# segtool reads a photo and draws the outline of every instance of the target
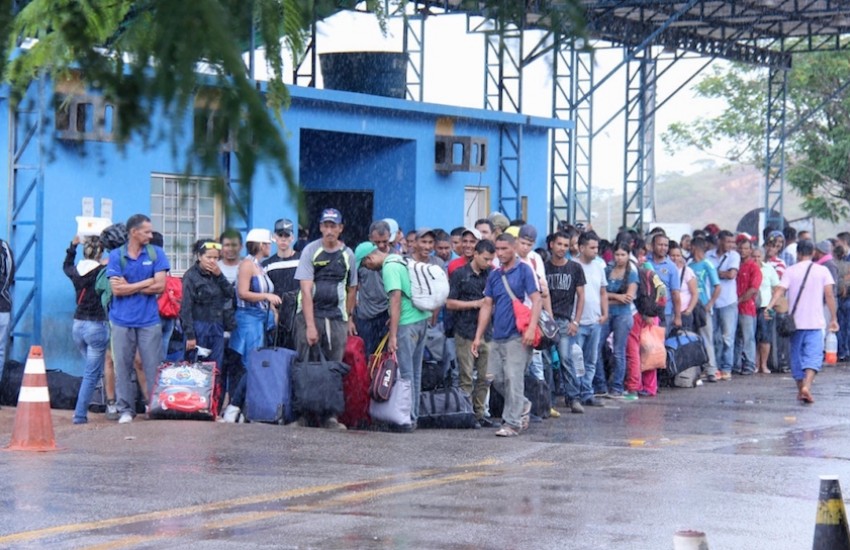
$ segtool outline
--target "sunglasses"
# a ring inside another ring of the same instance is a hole
[[[202,244],[202,249],[207,250],[211,249],[222,250],[222,246],[220,243],[214,242],[206,242]]]

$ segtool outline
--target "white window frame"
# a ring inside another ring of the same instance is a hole
[[[172,274],[179,276],[186,272],[195,261],[192,246],[198,239],[205,238],[217,240],[222,228],[222,210],[221,199],[214,192],[213,178],[188,176],[160,173],[151,173],[151,210],[150,215],[154,231],[162,233],[164,240],[164,248],[172,268]]]

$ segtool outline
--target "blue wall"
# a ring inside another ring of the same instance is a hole
[[[548,124],[545,120],[514,115],[409,102],[350,93],[292,87],[292,106],[284,115],[283,132],[290,148],[291,163],[306,190],[362,189],[374,191],[374,218],[394,217],[404,229],[426,226],[449,229],[462,224],[465,186],[497,186],[499,122],[524,124],[522,194],[529,196],[529,220],[542,229],[547,223]],[[71,340],[71,322],[75,303],[72,285],[60,270],[64,253],[74,235],[83,197],[94,197],[97,215],[101,198],[113,199],[113,221],[122,221],[136,212],[150,212],[150,178],[153,173],[182,174],[185,164],[167,139],[155,140],[146,145],[133,142],[120,151],[116,144],[90,141],[81,144],[60,141],[54,137],[50,119],[46,130],[47,160],[44,171],[44,205],[42,292],[42,342],[48,367],[80,374],[83,362]],[[434,140],[438,118],[451,118],[456,135],[484,136],[489,140],[487,172],[440,174],[434,170]],[[262,166],[257,172],[250,199],[250,226],[269,227],[279,217],[297,218],[297,208],[281,182]],[[18,339],[10,358],[24,360],[29,343]],[[7,209],[7,228],[12,216],[7,196],[1,196],[0,205]],[[498,188],[491,190],[491,211],[498,207]],[[191,120],[182,124],[184,139],[191,139]],[[0,109],[0,120],[8,125],[8,109]],[[27,287],[22,281],[16,289],[18,301]],[[36,160],[34,147],[29,148],[25,160]],[[8,143],[8,132],[0,132],[0,142]],[[176,151],[184,148],[178,139]]]

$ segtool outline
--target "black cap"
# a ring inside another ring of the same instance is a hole
[[[279,235],[282,234],[289,236],[293,234],[294,224],[291,220],[287,219],[278,219],[274,225],[274,233]]]

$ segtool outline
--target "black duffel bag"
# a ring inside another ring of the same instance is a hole
[[[313,349],[318,350],[319,360],[315,361],[295,362],[291,368],[291,375],[293,398],[293,409],[297,415],[312,414],[320,417],[339,416],[345,411],[345,402],[343,386],[343,379],[349,372],[350,366],[344,363],[327,361],[318,346],[313,346],[308,354],[313,357]]]
[[[448,386],[442,389],[421,392],[418,421],[418,428],[427,429],[470,429],[475,428],[477,424],[472,403],[471,397],[458,387]]]

